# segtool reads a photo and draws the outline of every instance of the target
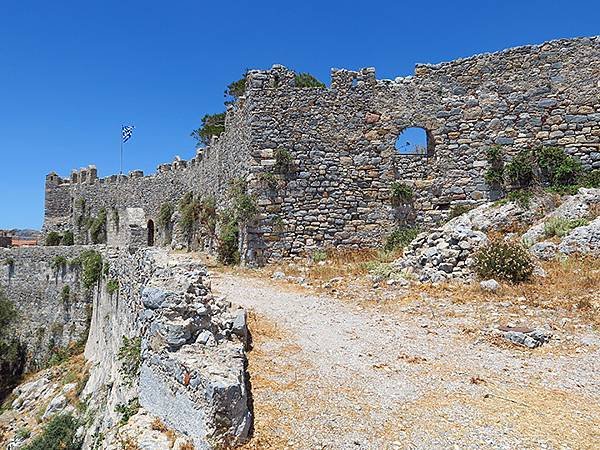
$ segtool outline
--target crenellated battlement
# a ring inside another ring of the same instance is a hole
[[[160,208],[166,201],[176,206],[183,195],[193,191],[198,197],[215,195],[221,208],[227,207],[227,192],[231,179],[246,176],[258,208],[257,223],[246,231],[242,258],[257,260],[300,254],[310,249],[327,246],[359,248],[377,245],[388,232],[400,223],[433,224],[445,219],[454,206],[483,202],[493,195],[484,175],[487,169],[486,148],[499,144],[508,160],[521,150],[545,146],[561,147],[587,170],[600,169],[600,36],[547,42],[436,64],[417,64],[411,76],[377,80],[375,69],[332,69],[329,87],[298,87],[296,73],[279,64],[268,70],[248,70],[245,93],[226,110],[225,131],[187,161],[176,156],[172,162],[158,165],[155,173],[145,174],[140,170],[99,179],[94,165],[74,171],[65,179],[53,172],[46,177],[46,229],[76,229],[83,222],[77,202],[85,202],[85,213],[92,216],[102,209],[134,208],[156,225]],[[402,155],[394,146],[402,131],[412,126],[424,129],[427,140],[427,155]],[[390,200],[390,183],[403,182],[415,192],[411,204],[396,209]],[[282,166],[277,155],[287,158]]]

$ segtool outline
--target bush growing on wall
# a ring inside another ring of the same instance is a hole
[[[24,367],[26,347],[21,344],[19,340],[13,337],[11,327],[18,315],[17,311],[12,301],[6,298],[2,291],[0,291],[0,404],[19,379]]]
[[[488,149],[486,154],[490,166],[485,176],[487,182],[492,186],[497,185],[503,187],[515,189],[527,189],[535,185],[545,185],[557,190],[565,190],[568,186],[576,189],[578,185],[583,186],[590,175],[583,172],[580,162],[566,153],[563,148],[553,147],[544,147],[533,150],[520,150],[507,164],[503,163],[503,151],[501,147],[497,146]]]
[[[70,246],[74,245],[74,236],[72,232],[72,231],[69,230],[64,232],[62,239],[62,244],[66,246]]]
[[[238,251],[239,237],[239,227],[236,221],[229,216],[229,220],[224,221],[221,227],[219,235],[219,241],[217,250],[218,254],[218,258],[220,262],[226,265],[231,265],[238,264],[240,260],[239,249]]]
[[[98,283],[103,273],[103,265],[102,256],[96,250],[87,250],[82,252],[80,256],[70,261],[69,264],[72,267],[80,267],[82,272],[81,278],[84,289],[89,289]]]
[[[61,237],[60,234],[54,231],[50,231],[46,236],[45,242],[46,246],[56,246],[60,245],[61,241]]]
[[[174,208],[172,203],[166,202],[161,205],[159,213],[158,222],[160,226],[164,229],[170,228],[171,223],[171,219],[174,212]]]
[[[208,196],[201,201],[200,206],[200,214],[199,219],[201,224],[206,228],[207,232],[210,236],[214,236],[216,227],[217,219],[216,199],[212,196]]]
[[[397,206],[409,203],[413,200],[414,194],[413,189],[409,186],[407,184],[395,181],[391,183],[390,190],[390,196],[392,205]]]
[[[141,355],[141,337],[129,338],[123,335],[123,343],[119,350],[117,357],[121,364],[119,372],[122,376],[126,384],[130,386],[134,384],[138,379],[142,360]]]
[[[563,149],[555,147],[543,147],[536,152],[537,165],[539,167],[542,178],[548,182],[552,186],[561,186],[570,185],[576,183],[578,178],[582,171],[580,162],[565,153]]]
[[[246,223],[252,220],[256,216],[258,209],[255,198],[247,193],[247,182],[242,178],[232,179],[230,184],[229,195],[232,201],[234,215],[237,222],[240,223]]]
[[[90,222],[89,230],[92,243],[97,244],[106,242],[106,235],[107,231],[106,228],[107,218],[107,214],[106,209],[103,208],[98,212],[98,216]]]
[[[491,186],[496,187],[501,187],[504,182],[504,167],[503,154],[502,147],[498,145],[490,147],[486,151],[486,156],[489,164],[489,168],[487,170],[485,174],[485,179]]]
[[[505,165],[504,172],[509,183],[513,186],[519,188],[526,188],[531,186],[534,182],[534,160],[532,152],[528,150],[522,150],[514,156],[510,162]]]
[[[282,173],[288,173],[292,166],[293,162],[293,158],[291,153],[287,149],[279,148],[274,151],[274,155],[275,163],[274,168],[277,172]]]
[[[221,113],[204,115],[201,120],[201,126],[197,129],[192,131],[191,136],[192,137],[197,140],[198,144],[207,145],[210,143],[212,136],[218,136],[225,131],[225,119],[226,113]]]

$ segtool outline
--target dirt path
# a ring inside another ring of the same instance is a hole
[[[302,292],[298,288],[267,280],[217,272],[213,277],[213,291],[249,309],[253,349],[248,355],[255,414],[255,434],[246,448],[334,449],[545,448],[592,448],[600,439],[600,340],[597,334],[588,332],[568,341],[557,334],[553,342],[535,351],[523,350],[493,343],[478,332],[480,317],[496,312],[492,307],[447,304],[431,306],[419,296],[403,305],[384,307],[374,303],[351,302]]]

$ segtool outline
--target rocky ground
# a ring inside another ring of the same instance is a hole
[[[309,278],[301,285],[292,279],[277,281],[265,279],[265,272],[213,273],[213,291],[236,299],[252,311],[249,325],[254,345],[249,360],[255,418],[254,438],[243,448],[312,449],[351,449],[526,448],[577,449],[594,448],[600,437],[600,333],[581,311],[557,304],[549,307],[538,300],[542,293],[526,288],[521,297],[511,286],[502,286],[496,294],[483,291],[479,286],[411,287],[402,290],[395,286],[374,287],[358,278],[319,283]],[[505,340],[498,326],[525,326],[548,331],[552,336],[549,342],[533,350]],[[590,275],[593,283],[600,281],[600,268],[597,264]],[[580,294],[593,296],[594,288],[584,287]]]

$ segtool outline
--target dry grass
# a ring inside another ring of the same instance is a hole
[[[160,418],[156,417],[151,423],[151,429],[162,433],[166,436],[169,441],[172,447],[176,439],[176,435],[174,431],[168,427]]]
[[[600,306],[600,258],[580,258],[572,257],[562,261],[548,261],[542,265],[547,274],[545,278],[536,278],[530,282],[517,284],[503,284],[501,289],[496,293],[490,293],[482,291],[477,284],[465,285],[453,283],[445,283],[437,285],[422,285],[415,288],[434,299],[451,299],[454,303],[509,302],[515,304],[556,310],[560,309],[572,313],[589,322],[600,325],[600,317],[598,313]]]
[[[120,443],[121,447],[122,450],[140,450],[140,446],[139,445],[135,439],[129,436],[127,436],[120,439]]]
[[[507,387],[478,377],[472,377],[469,382],[473,387],[469,393],[459,391],[447,392],[435,390],[430,392],[416,401],[404,404],[397,412],[398,421],[387,431],[395,440],[413,442],[423,438],[445,442],[452,448],[452,443],[460,442],[479,441],[482,431],[496,429],[495,434],[517,436],[522,442],[523,448],[538,448],[540,443],[546,443],[552,448],[594,449],[600,437],[600,409],[598,401],[570,392],[547,388],[534,384]],[[493,448],[480,441],[480,448]],[[461,421],[453,420],[457,413],[460,413]]]
[[[178,448],[181,450],[195,450],[195,446],[190,442],[188,441],[184,443]]]

